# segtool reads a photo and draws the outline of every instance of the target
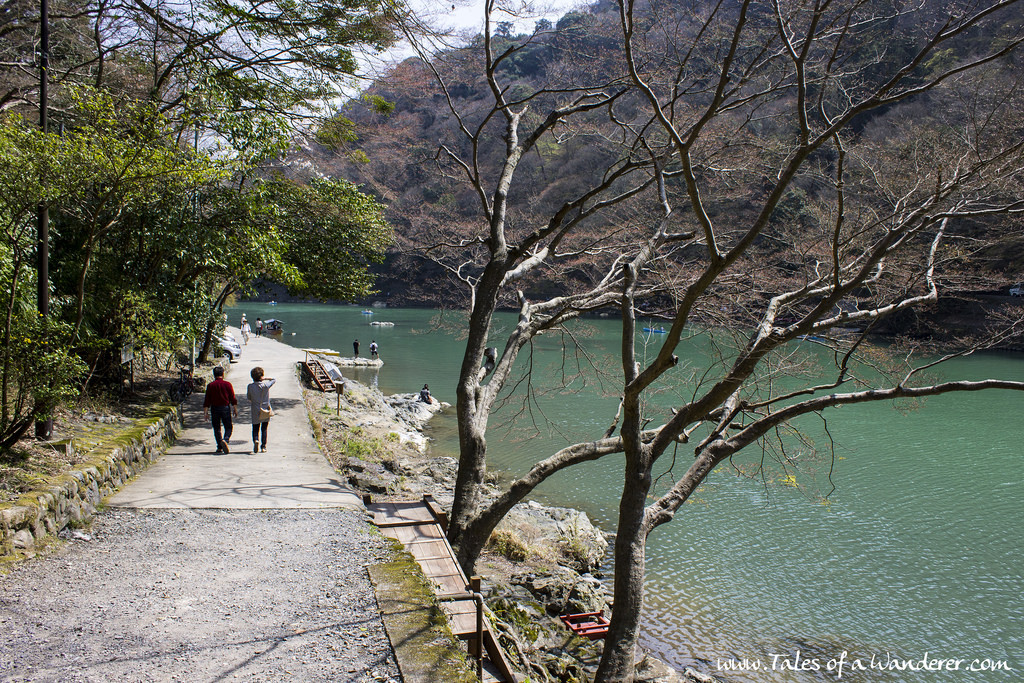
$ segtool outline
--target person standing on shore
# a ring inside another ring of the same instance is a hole
[[[353,341],[354,357],[358,357],[359,353],[359,340],[357,339]]]
[[[255,330],[255,336],[258,337],[262,336],[263,329],[264,325],[261,318],[257,318]]]
[[[379,348],[375,340],[372,340],[369,348],[372,359],[378,359],[378,350]]]
[[[269,400],[269,390],[277,381],[273,378],[264,378],[264,370],[257,366],[252,369],[250,373],[253,381],[247,388],[247,397],[250,402],[252,427],[253,453],[266,452],[269,420],[273,413]]]
[[[214,380],[207,386],[203,403],[204,420],[212,420],[212,426],[217,446],[216,454],[229,453],[228,443],[233,430],[232,413],[237,417],[237,399],[232,385],[223,379],[224,371],[223,367],[218,366],[213,369]]]

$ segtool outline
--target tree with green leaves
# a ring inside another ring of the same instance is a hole
[[[383,218],[383,206],[350,183],[339,180],[316,179],[303,183],[279,177],[255,182],[241,187],[221,187],[204,203],[204,227],[219,236],[206,256],[206,266],[198,276],[212,287],[209,311],[201,357],[208,353],[214,325],[219,324],[222,307],[231,295],[258,281],[273,281],[284,285],[295,295],[324,300],[331,299],[354,300],[371,294],[373,282],[368,266],[382,260],[391,239],[391,230]]]
[[[134,213],[144,213],[163,197],[172,196],[184,203],[201,188],[226,177],[226,172],[209,158],[174,145],[171,126],[151,103],[122,101],[102,91],[90,90],[73,93],[72,125],[63,136],[69,156],[64,165],[81,177],[79,200],[58,204],[55,219],[60,233],[58,244],[62,249],[62,271],[70,275],[66,287],[74,295],[73,339],[79,336],[86,313],[87,278],[97,252],[128,216]]]
[[[3,294],[3,323],[0,353],[0,449],[7,449],[16,442],[38,418],[48,416],[59,403],[75,394],[75,383],[84,368],[70,351],[71,329],[66,323],[41,318],[35,308],[36,283],[34,265],[37,207],[58,201],[78,199],[80,190],[79,178],[68,166],[70,143],[45,134],[14,115],[0,115],[0,221],[5,239],[0,247],[0,287]]]
[[[2,211],[9,234],[7,335],[14,333],[16,310],[27,298],[34,248],[29,214],[44,198],[52,215],[53,316],[70,323],[68,343],[90,364],[89,378],[112,368],[112,351],[129,342],[170,350],[183,338],[208,336],[225,298],[255,278],[269,278],[312,296],[348,297],[369,287],[365,266],[382,246],[368,246],[364,237],[386,238],[387,230],[363,200],[337,188],[320,192],[285,181],[260,182],[271,174],[266,167],[329,118],[340,144],[352,139],[351,127],[336,117],[333,104],[357,73],[359,51],[378,51],[393,43],[392,24],[403,6],[386,0],[305,3],[273,2],[247,6],[203,0],[182,3],[52,0],[47,23],[50,29],[49,73],[51,130],[60,134],[40,138],[23,126],[9,154],[32,160],[10,166],[30,182],[7,184]],[[12,2],[0,18],[0,111],[28,113],[38,107],[39,4]],[[338,254],[331,264],[320,263],[290,239],[310,239],[311,229],[302,222],[300,204],[320,202],[326,216],[319,239]],[[298,267],[314,269],[305,281]]]

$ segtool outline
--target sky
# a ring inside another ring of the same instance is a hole
[[[585,3],[578,0],[560,0],[532,1],[498,0],[498,11],[495,16],[495,22],[504,21],[512,21],[515,25],[516,32],[527,32],[533,29],[536,21],[542,17],[554,22],[566,12]],[[414,6],[425,14],[439,19],[443,22],[462,29],[482,31],[483,25],[484,0],[412,0]]]
[[[451,30],[456,40],[461,37],[467,38],[483,32],[485,0],[409,0],[414,10],[421,19],[433,27]],[[554,24],[563,15],[572,9],[587,5],[584,0],[496,0],[497,9],[493,16],[493,23],[511,21],[514,25],[514,33],[526,33],[532,31],[537,21],[544,17]],[[402,44],[380,56],[367,60],[368,69],[373,73],[379,73],[390,64],[396,63],[412,55],[414,51],[406,44]]]

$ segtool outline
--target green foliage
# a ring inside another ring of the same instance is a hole
[[[380,208],[349,185],[307,187],[288,181],[252,181],[267,174],[262,167],[282,157],[332,100],[357,65],[354,48],[382,49],[394,41],[395,6],[376,0],[305,2],[274,0],[256,7],[206,0],[177,5],[141,3],[105,7],[99,20],[92,6],[71,0],[53,16],[51,65],[66,78],[51,84],[50,135],[10,113],[0,113],[0,226],[6,238],[0,252],[5,336],[20,339],[42,335],[23,335],[23,316],[34,309],[35,213],[40,202],[50,207],[52,317],[62,322],[63,345],[88,362],[90,379],[116,369],[114,354],[125,343],[165,352],[204,336],[220,321],[219,310],[228,296],[257,279],[272,280],[313,296],[347,298],[370,291],[368,264],[379,260],[391,237]],[[5,404],[4,429],[25,423],[26,410],[41,415],[74,384],[73,356],[52,357],[15,346],[8,350],[3,382],[13,393]],[[0,71],[0,98],[5,110],[32,105],[37,87],[20,73],[35,54],[37,36],[11,23]],[[345,144],[356,137],[351,122],[336,117],[321,133]],[[34,384],[22,377],[19,364],[30,358],[44,372],[52,372],[51,381]],[[154,20],[163,28],[145,46],[121,39],[137,32],[150,35]],[[381,97],[367,99],[377,113],[387,114],[392,106]],[[314,226],[303,225],[310,210],[324,213]],[[329,259],[314,251],[327,245]]]
[[[378,462],[387,458],[389,454],[382,440],[374,438],[367,439],[358,437],[358,435],[353,434],[344,439],[342,446],[342,453],[348,457],[366,461]]]
[[[307,186],[281,179],[267,185],[277,206],[277,227],[285,244],[283,259],[303,276],[290,288],[293,293],[315,298],[352,300],[372,293],[373,279],[368,269],[370,264],[381,262],[392,239],[391,229],[384,218],[384,207],[373,198],[360,192],[357,187],[348,181],[332,179],[314,179]]]
[[[375,113],[383,115],[389,115],[394,112],[395,107],[394,103],[378,95],[372,94],[364,94],[363,99]]]
[[[333,150],[340,150],[357,139],[353,122],[343,116],[337,115],[323,122],[317,130],[316,137],[317,142]]]
[[[66,323],[43,317],[33,312],[22,312],[12,316],[4,335],[4,346],[0,353],[3,372],[2,383],[2,410],[0,414],[0,448],[8,449],[35,420],[49,417],[56,406],[77,394],[76,382],[85,370],[85,366],[69,349],[71,327]]]

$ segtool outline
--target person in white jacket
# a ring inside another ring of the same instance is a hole
[[[269,400],[269,389],[277,381],[273,378],[264,378],[264,370],[260,367],[254,367],[250,372],[253,382],[247,386],[247,397],[250,402],[252,427],[253,453],[266,451],[269,420],[273,413]]]

